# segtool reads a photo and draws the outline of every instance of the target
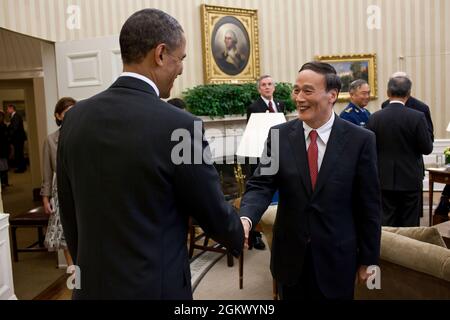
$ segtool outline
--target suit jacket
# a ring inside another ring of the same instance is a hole
[[[46,196],[51,197],[52,195],[54,173],[56,172],[56,166],[57,148],[59,136],[59,129],[47,136],[46,140],[44,141],[43,152],[43,170],[42,175],[43,177],[40,194],[42,196]]]
[[[268,111],[268,107],[264,101],[261,97],[261,96],[253,102],[247,109],[247,123],[249,119],[251,114],[252,113],[264,113]],[[284,102],[280,101],[274,99],[278,112],[283,112],[284,114],[285,109]]]
[[[433,142],[434,140],[434,129],[433,124],[430,113],[430,109],[429,109],[428,105],[427,105],[421,101],[411,96],[410,96],[407,101],[406,100],[405,106],[410,108],[424,113],[431,135]],[[382,105],[382,109],[389,105],[390,101],[386,100],[387,101],[384,101]]]
[[[265,154],[254,176],[250,178],[241,204],[240,215],[249,217],[255,226],[270,203],[275,190],[279,190],[279,200],[277,214],[273,229],[271,264],[272,275],[280,284],[291,285],[297,283],[301,274],[306,248],[309,238],[318,283],[323,294],[329,298],[336,298],[352,295],[357,265],[373,265],[378,263],[381,229],[380,192],[377,171],[375,135],[370,132],[336,116],[319,173],[316,188],[312,191],[303,125],[298,119],[273,127],[270,131],[279,130],[279,149],[273,148],[274,142],[268,137]],[[261,170],[268,162],[278,162],[278,172],[270,175],[262,175]]]
[[[201,139],[203,135],[201,122],[195,126],[196,117],[159,99],[152,88],[146,82],[130,77],[120,77],[113,85],[102,93],[80,102],[66,114],[60,133],[57,162],[58,191],[62,224],[70,251],[81,271],[81,290],[74,290],[75,299],[192,299],[191,281],[187,249],[188,216],[192,215],[210,236],[227,247],[235,256],[239,255],[243,245],[243,229],[238,215],[224,199],[217,172],[213,166],[202,161],[198,164],[174,164],[173,155],[180,155],[179,138],[174,141],[173,134],[184,136],[182,142],[188,146],[182,152],[189,163],[195,155],[202,154],[208,146],[206,141],[188,139],[195,135]]]
[[[374,113],[369,119],[367,128],[371,130],[376,134],[377,141],[378,164],[381,186],[382,190],[401,191],[415,191],[422,190],[423,170],[423,154],[431,154],[433,147],[433,141],[424,114],[415,110],[408,108],[399,103],[391,103],[385,108]]]
[[[12,143],[14,144],[19,143],[23,143],[26,139],[26,135],[23,124],[23,120],[21,116],[16,112],[12,118],[10,119],[9,132],[10,138]]]

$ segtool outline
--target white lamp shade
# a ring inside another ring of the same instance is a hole
[[[276,125],[286,122],[286,119],[283,113],[252,113],[250,117],[241,140],[236,153],[237,156],[258,158],[261,157],[264,147],[270,128]]]
[[[447,127],[446,131],[450,132],[450,121]]]

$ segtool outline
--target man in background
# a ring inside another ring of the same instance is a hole
[[[284,113],[285,109],[284,103],[281,101],[275,100],[273,96],[275,91],[275,83],[273,79],[270,75],[263,75],[258,79],[256,84],[258,92],[260,95],[260,97],[254,101],[251,105],[247,107],[247,123],[252,113],[263,113],[268,112],[272,113],[276,112],[280,112]]]
[[[421,112],[425,115],[426,121],[433,141],[434,143],[434,130],[433,123],[431,118],[430,109],[428,105],[418,99],[410,95],[407,98],[405,105],[408,108]],[[405,77],[409,79],[411,82],[411,78],[404,72],[399,72],[392,73],[391,78],[398,77]],[[388,99],[382,103],[382,107],[381,108],[383,109],[390,103]]]
[[[370,88],[366,80],[361,79],[357,79],[350,84],[349,89],[350,98],[350,102],[346,108],[340,113],[340,117],[355,124],[356,125],[364,127],[368,121],[370,113],[366,108],[369,102],[370,98]]]
[[[273,79],[270,75],[263,75],[257,80],[256,84],[260,97],[253,102],[247,109],[247,123],[252,113],[271,113],[280,112],[284,113],[285,109],[284,103],[280,101],[274,99],[273,95],[275,91],[275,83]],[[256,249],[261,250],[265,250],[265,245],[262,239],[261,233],[253,230],[250,234],[251,240],[250,245]],[[253,174],[257,166],[254,164],[250,164],[250,174]]]
[[[418,99],[414,97],[410,94],[405,102],[405,106],[412,109],[423,113],[425,116],[432,140],[434,143],[434,130],[433,123],[431,118],[430,109],[428,105]],[[407,77],[411,82],[411,79],[407,73],[399,71],[392,74],[390,78],[399,77]],[[442,196],[438,207],[442,208],[446,205],[445,200],[445,196],[443,199]],[[381,107],[383,110],[389,103],[389,99],[384,101]],[[420,197],[421,201],[420,207],[423,207],[423,192]],[[423,216],[423,211],[422,209],[419,216]],[[425,177],[425,170],[423,172],[423,177]],[[424,163],[423,164],[425,169]],[[423,157],[422,160],[423,163]]]
[[[10,124],[8,128],[10,140],[12,145],[14,149],[14,163],[16,167],[15,173],[22,173],[26,171],[26,164],[24,154],[24,144],[26,140],[26,134],[24,128],[23,121],[22,117],[18,114],[15,105],[7,105],[7,111],[10,116]]]
[[[379,174],[382,194],[383,217],[382,222],[384,226],[405,227],[418,226],[421,209],[421,198],[423,183],[423,156],[432,152],[433,146],[432,136],[426,121],[425,114],[404,106],[411,93],[411,81],[406,76],[397,76],[389,80],[387,92],[390,102],[385,108],[376,112],[370,117],[367,128],[373,131],[376,135]]]

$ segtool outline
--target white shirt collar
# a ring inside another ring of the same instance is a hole
[[[308,139],[309,135],[309,134],[312,130],[316,130],[316,133],[317,131],[319,137],[324,143],[326,145],[329,139],[332,127],[334,123],[335,117],[335,115],[333,111],[332,114],[330,118],[325,124],[320,127],[316,129],[314,129],[309,126],[304,122],[303,123],[304,132],[305,136],[305,139]]]
[[[273,99],[273,96],[271,100],[266,99],[266,98],[261,95],[261,97],[265,103],[268,108],[269,104],[269,100],[270,101],[272,102],[272,106],[276,113],[277,111],[278,113],[278,109]]]
[[[124,72],[119,76],[123,77],[122,76],[134,77],[133,78],[139,79],[149,84],[155,91],[157,96],[159,97],[160,92],[155,83],[150,79],[140,74],[132,72]]]
[[[399,103],[403,105],[405,105],[405,103],[401,101],[397,100],[392,100],[390,101],[391,105],[393,103]]]

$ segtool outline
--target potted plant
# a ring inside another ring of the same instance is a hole
[[[190,112],[198,116],[223,117],[227,115],[244,115],[248,106],[259,97],[255,83],[246,83],[244,84],[218,84],[200,85],[183,92],[184,99]],[[295,110],[295,105],[291,99],[292,85],[288,83],[277,83],[274,95],[275,99],[285,102],[286,112],[290,112]]]
[[[445,160],[445,164],[448,165],[450,164],[450,147],[447,147],[444,151]]]

